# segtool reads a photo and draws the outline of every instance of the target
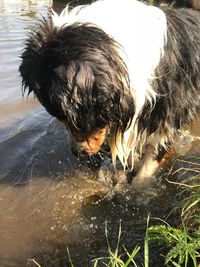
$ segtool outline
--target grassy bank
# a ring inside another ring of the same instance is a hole
[[[187,180],[183,183],[176,183],[180,187],[180,191],[176,196],[181,198],[180,200],[174,208],[171,215],[174,213],[181,215],[176,221],[179,225],[175,227],[172,226],[165,221],[158,218],[148,218],[146,235],[144,239],[144,257],[143,262],[137,262],[135,256],[142,250],[138,245],[129,253],[124,246],[123,249],[119,249],[121,232],[121,225],[119,229],[118,241],[115,249],[112,250],[109,243],[108,233],[106,229],[106,236],[108,248],[108,256],[95,259],[93,267],[101,266],[114,267],[124,267],[133,266],[135,267],[140,266],[149,267],[149,246],[151,243],[155,243],[167,253],[163,256],[165,259],[165,266],[186,267],[192,266],[197,267],[200,260],[200,184],[196,183],[200,177],[193,177]],[[157,221],[158,225],[150,226],[151,221]],[[118,252],[123,250],[123,253]]]

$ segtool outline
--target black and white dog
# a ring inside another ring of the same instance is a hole
[[[24,91],[33,92],[47,111],[65,124],[68,130],[71,142],[80,154],[96,155],[107,138],[109,142],[114,167],[118,157],[125,169],[133,170],[136,155],[142,163],[132,183],[135,187],[142,185],[151,178],[158,168],[163,158],[177,138],[197,115],[200,110],[200,12],[189,9],[174,9],[170,7],[163,9],[145,4],[135,0],[118,1],[114,0],[99,0],[89,5],[79,6],[70,10],[68,6],[58,16],[54,11],[51,17],[40,22],[37,28],[31,32],[22,55],[22,62],[20,68]]]

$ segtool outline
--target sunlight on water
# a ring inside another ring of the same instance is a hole
[[[43,1],[28,1],[1,0],[0,3],[0,55],[1,53],[0,62],[1,67],[0,74],[1,81],[0,96],[0,101],[4,100],[17,98],[21,98],[20,91],[21,86],[18,72],[18,68],[20,60],[19,55],[20,57],[21,50],[27,34],[27,29],[37,18],[40,14],[46,15],[51,5],[51,0]]]

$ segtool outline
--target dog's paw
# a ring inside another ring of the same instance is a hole
[[[120,192],[127,192],[125,191],[129,190],[130,185],[128,184],[127,179],[125,180],[125,179],[118,182],[118,183],[114,185],[114,191],[119,193]]]
[[[127,177],[125,172],[121,170],[118,170],[112,177],[113,184],[115,185],[119,183],[123,183],[127,181]]]
[[[156,179],[153,177],[137,177],[137,176],[132,180],[131,185],[132,189],[142,194],[148,195],[151,196],[157,196],[158,192],[158,185]]]
[[[109,175],[109,173],[101,169],[100,169],[96,171],[96,175],[95,175],[98,182],[102,183],[108,186],[112,186],[112,184],[113,184],[111,175]]]

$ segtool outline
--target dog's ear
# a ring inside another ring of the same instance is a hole
[[[19,71],[22,78],[22,93],[24,94],[27,89],[29,95],[32,91],[35,93],[39,90],[38,87],[38,80],[40,79],[41,73],[40,74],[41,69],[41,65],[42,59],[40,54],[39,56],[39,50],[35,48],[33,43],[31,47],[31,44],[29,43],[26,48],[21,57],[22,59],[21,65],[19,67]]]
[[[45,61],[45,56],[48,50],[47,41],[52,38],[56,33],[56,29],[54,29],[52,20],[46,20],[44,17],[36,26],[38,27],[31,30],[25,43],[25,47],[21,56],[22,61],[19,67],[19,72],[22,78],[23,94],[27,89],[28,94],[33,91],[36,95],[39,94],[39,85],[41,84],[47,65]]]

